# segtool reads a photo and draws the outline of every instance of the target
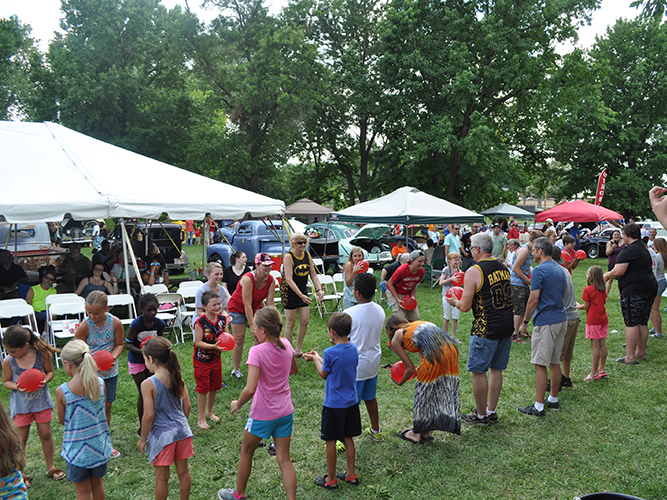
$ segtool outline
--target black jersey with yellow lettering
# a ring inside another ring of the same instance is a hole
[[[475,267],[479,269],[481,276],[480,284],[474,295],[472,307],[474,317],[471,334],[485,338],[496,340],[507,338],[511,336],[514,331],[512,301],[510,282],[510,272],[507,267],[496,259],[485,259],[478,262]]]

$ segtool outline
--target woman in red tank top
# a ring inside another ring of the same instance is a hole
[[[234,368],[231,373],[234,378],[241,379],[244,375],[239,371],[243,351],[246,321],[249,325],[251,335],[255,334],[254,313],[262,307],[262,303],[266,298],[267,306],[274,307],[275,287],[274,280],[270,273],[273,262],[268,254],[258,254],[255,259],[255,266],[254,271],[245,274],[241,279],[228,303],[228,310],[232,316],[232,330],[236,344],[232,351],[232,360]]]

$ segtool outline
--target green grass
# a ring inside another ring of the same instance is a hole
[[[437,432],[434,443],[418,447],[397,439],[396,431],[412,426],[413,381],[400,388],[391,383],[389,370],[380,370],[378,391],[381,426],[388,438],[382,443],[374,443],[366,435],[356,439],[360,488],[341,484],[337,492],[326,492],[313,484],[313,477],[326,472],[324,445],[318,437],[324,384],[311,364],[298,360],[300,372],[291,379],[295,416],[291,455],[298,475],[298,498],[311,499],[329,498],[394,499],[404,498],[489,499],[571,499],[578,495],[602,491],[622,492],[648,499],[665,499],[667,494],[664,466],[666,401],[664,391],[667,357],[667,345],[661,340],[649,339],[648,361],[636,366],[619,365],[613,360],[623,354],[624,330],[616,285],[607,301],[610,320],[608,379],[590,383],[582,383],[591,366],[591,345],[584,337],[585,316],[580,327],[572,365],[574,388],[561,393],[562,410],[538,419],[517,413],[516,408],[534,401],[534,369],[530,362],[530,344],[513,345],[498,410],[501,423],[487,428],[464,427],[460,436]],[[235,486],[240,440],[249,409],[249,404],[237,415],[229,415],[229,402],[237,398],[245,383],[230,378],[231,363],[229,354],[223,356],[223,375],[229,386],[218,394],[214,411],[223,419],[209,431],[198,430],[195,398],[190,423],[194,433],[195,457],[189,461],[193,482],[192,499],[215,499],[218,488]],[[137,453],[136,390],[123,355],[120,365],[119,396],[113,407],[111,431],[114,446],[122,452],[121,458],[109,462],[109,472],[104,481],[108,499],[152,499],[154,472],[145,455]],[[33,428],[28,444],[28,474],[34,477],[30,499],[74,498],[74,486],[66,481],[57,483],[47,479],[38,438]],[[263,448],[257,450],[247,492],[251,499],[284,498],[280,473],[273,457]],[[461,408],[466,413],[474,406],[471,375],[465,371],[472,313],[465,313],[459,324],[458,336],[465,341],[460,350]],[[421,284],[417,294],[422,319],[442,323],[441,291]],[[324,323],[315,310],[303,348],[321,350],[329,346]],[[176,346],[191,397],[196,398],[190,343]],[[581,298],[587,267],[596,263],[586,259],[574,273],[577,298]],[[383,339],[382,364],[398,361]],[[52,428],[57,450],[62,440],[62,428],[55,419]],[[68,378],[60,369],[50,387],[52,392]],[[169,498],[178,498],[178,483],[173,471]],[[1,400],[7,406],[10,391],[2,391]],[[369,418],[362,407],[362,421],[366,428]],[[344,455],[339,453],[339,470],[344,469]],[[63,459],[57,456],[55,464],[64,469]]]

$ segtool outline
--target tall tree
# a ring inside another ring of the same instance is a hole
[[[188,94],[186,57],[183,31],[192,30],[197,19],[175,8],[169,11],[156,0],[63,0],[62,7],[64,17],[60,22],[65,34],[57,37],[50,45],[48,55],[50,81],[45,86],[45,93],[50,92],[50,107],[43,98],[41,112],[44,118],[52,119],[86,134],[170,163],[183,164],[186,160],[183,154],[187,141],[191,111],[191,102]]]
[[[576,22],[587,19],[590,11],[598,5],[598,0],[556,0],[546,4],[536,0],[517,2],[513,0],[394,0],[389,11],[385,40],[386,47],[381,65],[390,100],[388,108],[388,141],[387,161],[392,165],[385,178],[388,187],[395,187],[394,181],[401,172],[417,187],[473,208],[480,208],[505,200],[511,201],[525,184],[525,171],[542,167],[546,160],[539,135],[540,124],[533,111],[534,101],[544,81],[555,68],[559,57],[555,50],[557,43],[576,36]]]
[[[608,170],[604,205],[626,216],[649,216],[651,212],[646,192],[656,183],[661,184],[667,159],[667,25],[651,18],[642,18],[631,21],[620,20],[591,48],[588,74],[574,73],[569,86],[589,86],[589,96],[596,94],[610,112],[602,116],[590,111],[596,107],[582,99],[560,110],[561,115],[569,117],[568,123],[562,122],[560,127],[552,127],[555,155],[563,164],[567,164],[567,184],[562,187],[562,193],[569,196],[583,192],[592,194],[595,189],[597,176],[604,167]]]
[[[217,149],[218,163],[209,167],[215,170],[217,177],[245,188],[269,194],[274,193],[276,178],[280,173],[280,169],[296,152],[303,133],[303,123],[307,110],[316,51],[311,44],[306,43],[302,27],[270,16],[260,0],[220,0],[208,2],[221,8],[221,14],[208,29],[190,37],[196,73],[206,89],[211,90],[207,97],[211,107],[227,117],[224,133]]]

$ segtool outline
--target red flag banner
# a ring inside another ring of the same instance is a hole
[[[607,174],[605,168],[599,176],[596,193],[595,205],[600,205],[602,201],[604,194]]]

